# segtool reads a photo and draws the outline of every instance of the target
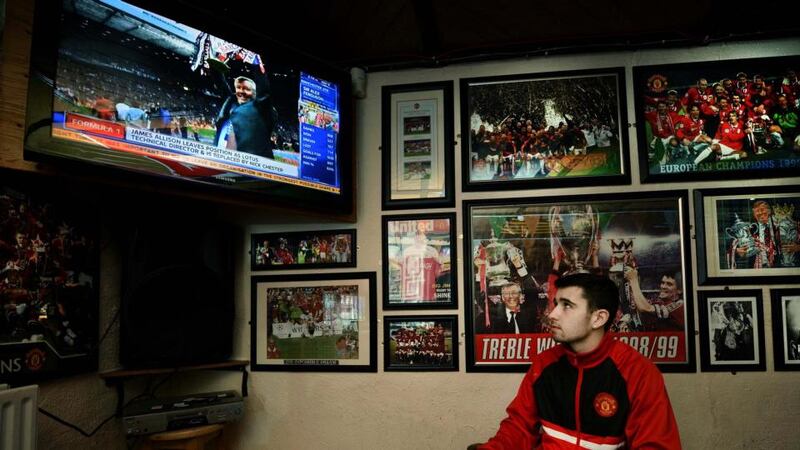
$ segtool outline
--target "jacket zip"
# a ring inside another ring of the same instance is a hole
[[[580,396],[583,374],[583,368],[579,366],[578,371],[578,376],[576,386],[574,404],[575,402],[575,411],[576,433],[577,438],[576,445],[580,447],[581,441],[581,435],[580,408]]]

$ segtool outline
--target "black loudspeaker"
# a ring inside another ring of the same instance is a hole
[[[149,224],[133,227],[124,266],[121,314],[120,362],[127,368],[175,367],[223,361],[230,358],[232,351],[234,311],[233,264],[233,244],[234,228],[229,225],[205,223],[200,220],[184,220],[162,221],[156,219]]]

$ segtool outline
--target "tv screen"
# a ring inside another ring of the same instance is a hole
[[[225,188],[227,193],[243,192],[259,194],[279,200],[336,206],[338,212],[348,213],[352,205],[352,176],[349,80],[347,73],[295,54],[219,21],[206,20],[185,8],[173,12],[217,28],[210,30],[195,28],[149,10],[117,0],[65,0],[61,2],[39,2],[37,6],[25,152],[26,159],[40,160],[58,158],[192,182],[201,185]],[[248,42],[241,44],[227,34]]]

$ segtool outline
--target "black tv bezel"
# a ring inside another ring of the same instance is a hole
[[[49,148],[66,149],[91,148],[87,145],[52,137],[53,98],[54,86],[43,81],[55,79],[60,38],[60,22],[63,1],[57,0],[36,0],[33,27],[26,113],[25,137],[23,156],[25,160],[54,166],[69,171],[70,175],[97,182],[171,193],[254,207],[272,207],[354,223],[356,219],[354,136],[355,129],[354,122],[355,114],[349,72],[331,64],[301,53],[256,32],[236,24],[224,17],[212,16],[212,12],[182,1],[157,3],[151,0],[124,0],[128,3],[230,41],[296,69],[337,84],[339,91],[340,128],[338,135],[337,153],[340,188],[340,194],[279,182],[271,182],[264,189],[256,191],[177,178],[79,159],[42,153]]]

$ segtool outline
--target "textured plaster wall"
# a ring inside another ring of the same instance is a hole
[[[463,369],[464,349],[460,342],[462,370],[454,373],[382,373],[381,339],[383,313],[378,305],[378,374],[329,374],[261,372],[251,373],[244,420],[227,427],[226,440],[231,449],[458,449],[491,436],[504,415],[504,408],[517,390],[522,374],[466,374]],[[633,65],[729,59],[800,53],[800,41],[786,40],[645,52],[565,56],[448,67],[443,69],[368,74],[368,97],[357,104],[358,224],[324,223],[232,207],[224,213],[246,227],[237,264],[235,358],[250,358],[250,275],[246,245],[250,232],[350,227],[358,228],[358,271],[380,271],[380,90],[380,86],[481,76],[620,66],[630,69]],[[721,373],[669,374],[665,377],[686,449],[724,448],[729,449],[796,449],[800,438],[800,428],[789,425],[800,422],[800,373],[774,373],[771,354],[770,306],[765,303],[767,363],[766,373]],[[32,5],[26,0],[10,0],[0,62],[0,165],[33,171],[33,165],[22,161],[22,129]],[[115,410],[116,393],[92,373],[41,384],[40,405],[88,431]],[[39,449],[127,449],[120,421],[113,420],[91,439],[39,415]],[[113,234],[113,221],[104,220],[101,285],[101,330],[105,329],[119,305],[120,249],[124,238]],[[174,376],[161,388],[160,393],[187,393],[240,388],[238,374],[203,372]],[[456,176],[457,206],[464,199],[517,196],[521,197],[643,190],[635,173],[633,186],[460,194],[460,180]],[[117,368],[117,334],[114,328],[101,349],[100,370]],[[702,183],[702,187],[778,184],[800,184],[800,178],[764,181],[755,180]],[[144,379],[126,383],[130,397],[148,387]],[[676,183],[646,189],[692,189],[698,184]],[[634,117],[632,88],[628,87],[628,117]],[[634,135],[631,131],[632,167],[637,167]],[[459,251],[458,280],[463,287],[462,260]],[[455,130],[460,129],[457,103]],[[463,328],[463,307],[457,311]],[[462,219],[459,208],[458,226],[461,230]],[[456,175],[461,171],[456,157]],[[378,294],[382,287],[378,275]]]

